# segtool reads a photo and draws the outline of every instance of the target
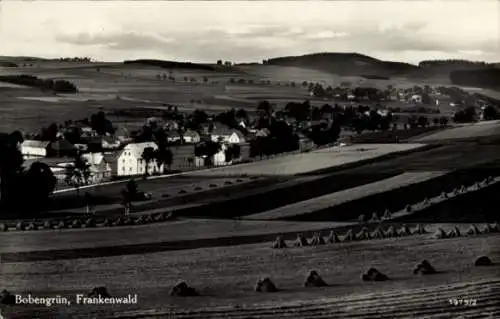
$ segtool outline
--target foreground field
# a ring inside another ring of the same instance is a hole
[[[118,257],[28,263],[1,263],[0,287],[19,293],[27,291],[40,296],[53,296],[57,294],[74,299],[72,295],[89,291],[92,287],[106,285],[113,295],[139,294],[139,305],[102,307],[82,306],[39,308],[41,318],[65,314],[100,317],[122,316],[152,318],[154,313],[172,314],[179,318],[269,318],[273,317],[290,318],[413,318],[451,318],[460,314],[481,318],[498,315],[500,309],[494,302],[499,296],[498,267],[475,268],[472,263],[479,255],[488,255],[495,263],[500,257],[500,251],[496,248],[499,237],[495,235],[440,240],[430,239],[428,235],[412,237],[280,250],[271,250],[268,243],[233,247],[214,248]],[[185,280],[203,295],[193,298],[175,298],[167,296],[169,289],[180,280]],[[282,291],[274,294],[260,294],[253,292],[253,284],[262,276],[269,276]],[[311,269],[317,269],[330,287],[320,288],[303,288],[304,275]],[[391,281],[374,283],[361,282],[360,275],[370,267],[375,267],[390,277]],[[416,276],[412,274],[413,267],[423,259],[427,259],[440,273],[428,276]],[[477,305],[472,307],[449,305],[449,298],[477,299]],[[26,315],[31,313],[21,306],[9,311]],[[426,227],[432,232],[438,227],[449,228],[453,225],[435,225]]]

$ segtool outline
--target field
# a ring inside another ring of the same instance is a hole
[[[16,292],[29,291],[40,296],[71,295],[88,291],[95,286],[106,285],[113,295],[139,294],[139,305],[103,307],[81,306],[40,308],[40,315],[67,314],[104,317],[121,316],[146,318],[158,314],[175,314],[177,318],[246,318],[250,317],[315,318],[443,318],[453,315],[497,316],[499,309],[494,300],[498,298],[498,269],[494,267],[473,268],[474,258],[487,254],[493,261],[500,259],[500,251],[494,247],[499,237],[495,235],[441,240],[430,239],[428,234],[414,237],[350,243],[339,245],[286,249],[281,251],[270,250],[269,243],[239,246],[105,258],[16,263],[2,263],[0,286]],[[183,299],[168,297],[168,290],[180,280],[185,280],[201,293],[201,297]],[[282,291],[274,294],[258,294],[252,291],[254,283],[262,276],[269,276]],[[317,269],[330,287],[320,288],[303,288],[302,280],[310,269]],[[374,266],[393,280],[377,283],[367,283],[360,280],[361,273]],[[429,276],[416,276],[411,273],[414,266],[423,259],[429,260],[441,273]],[[463,297],[477,300],[477,307],[457,307],[449,304],[449,299]],[[431,232],[438,226],[448,229],[452,225],[436,225],[427,229]],[[17,307],[17,315],[30,313]]]
[[[462,125],[457,127],[432,134],[427,135],[419,138],[412,139],[416,142],[428,142],[437,141],[441,142],[447,140],[459,140],[476,139],[482,137],[489,137],[493,136],[500,137],[500,121],[486,121],[473,124],[468,124]]]
[[[310,100],[312,105],[319,106],[329,101],[310,97],[302,85],[302,81],[315,82],[336,86],[347,80],[354,85],[372,86],[385,89],[389,84],[401,87],[411,87],[418,83],[408,79],[398,78],[388,80],[369,80],[358,77],[344,77],[307,69],[266,65],[244,65],[231,68],[219,68],[213,71],[173,69],[171,74],[176,78],[176,82],[156,79],[157,74],[167,74],[169,70],[154,67],[138,65],[126,65],[118,63],[91,64],[87,63],[63,63],[51,61],[39,61],[32,67],[0,68],[0,75],[29,74],[42,78],[63,79],[76,83],[80,93],[72,95],[56,95],[31,88],[0,84],[1,111],[4,117],[0,125],[0,131],[9,132],[18,129],[35,131],[55,121],[59,123],[69,119],[73,120],[88,117],[100,109],[109,112],[134,108],[149,108],[160,109],[165,108],[164,104],[177,104],[180,110],[191,111],[200,107],[210,112],[218,112],[232,108],[242,108],[250,112],[255,111],[257,104],[260,100],[268,100],[279,108],[284,107],[287,102]],[[135,129],[144,119],[109,115],[112,121],[126,128]],[[255,84],[243,83],[229,83],[230,79],[237,79],[253,80]],[[196,79],[197,83],[185,82],[184,77]],[[285,85],[293,81],[297,83],[295,87]],[[390,106],[409,107],[399,103]],[[403,119],[407,117],[404,112],[398,115]],[[267,80],[271,81],[270,85],[260,83]],[[202,83],[205,76],[209,78],[207,83]]]

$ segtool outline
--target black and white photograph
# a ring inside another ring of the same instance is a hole
[[[500,319],[500,0],[371,0],[291,1],[0,0],[0,319],[143,318],[186,319]]]

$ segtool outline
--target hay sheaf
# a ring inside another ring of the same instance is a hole
[[[329,285],[321,278],[317,271],[313,270],[312,270],[307,277],[304,284],[305,287],[325,287]]]
[[[31,222],[27,225],[26,230],[30,231],[37,230],[39,229],[37,225],[35,224],[37,223]]]
[[[447,238],[447,234],[446,233],[442,228],[438,228],[434,234],[433,234],[432,238],[437,239],[443,239]]]
[[[481,232],[478,227],[474,224],[473,225],[472,224],[468,230],[467,230],[466,234],[469,235],[477,235],[481,234]]]
[[[365,281],[385,281],[389,279],[388,276],[380,272],[376,269],[374,268],[370,268],[366,273],[362,275],[362,280]]]
[[[381,239],[385,238],[385,236],[383,230],[379,227],[378,227],[370,234],[371,238],[376,239]]]
[[[287,246],[285,242],[282,237],[283,236],[277,236],[277,237],[273,243],[272,244],[272,248],[275,249],[280,249],[287,248]]]
[[[71,228],[81,228],[82,224],[80,220],[81,219],[76,219],[72,221]]]
[[[66,229],[67,227],[67,225],[65,221],[63,220],[61,220],[58,224],[57,228],[60,229]]]
[[[4,232],[8,231],[9,227],[4,223],[0,223],[0,232]]]
[[[365,216],[366,215],[363,214],[359,215],[358,219],[358,223],[361,223],[362,224],[366,222],[365,220]]]
[[[461,237],[461,233],[459,229],[455,226],[454,228],[450,230],[447,234],[447,238],[452,238]]]
[[[327,243],[340,243],[341,241],[337,233],[333,230],[331,230],[326,240]]]
[[[294,246],[297,247],[301,247],[308,246],[309,244],[307,240],[303,235],[303,234],[298,233],[300,234],[297,234],[297,237],[294,243]]]
[[[350,241],[354,241],[356,239],[353,233],[352,229],[348,229],[346,233],[344,235],[342,240],[343,242]]]
[[[376,212],[374,212],[371,217],[369,221],[369,223],[377,223],[381,221],[381,219]]]
[[[268,278],[265,278],[261,280],[258,280],[255,287],[255,291],[258,292],[277,292],[278,290],[275,284]]]
[[[415,228],[414,230],[413,228],[412,234],[416,234],[414,235],[420,234],[424,234],[428,233],[424,226],[420,224],[417,224]]]
[[[417,265],[413,272],[415,274],[426,275],[433,274],[437,273],[437,272],[433,266],[426,260],[423,260],[422,262]]]
[[[398,232],[398,236],[402,237],[411,236],[412,234],[410,229],[405,223],[400,229]]]
[[[392,214],[387,208],[384,212],[384,213],[382,217],[383,220],[388,220],[392,218]]]
[[[488,224],[489,232],[494,233],[499,233],[500,231],[500,225],[496,222],[492,224],[490,224],[492,225]]]
[[[474,264],[476,266],[489,266],[493,265],[493,263],[489,257],[485,256],[480,256],[482,257],[477,258]]]
[[[311,239],[310,244],[312,246],[320,245],[324,245],[326,244],[323,238],[319,232],[316,232]]]
[[[90,293],[89,292],[88,297],[97,297],[101,296],[103,298],[110,298],[111,296],[106,287],[105,286],[102,286],[98,287],[94,287]]]
[[[365,227],[363,227],[355,236],[356,240],[370,240],[371,238],[370,234],[367,228]]]
[[[26,228],[25,224],[22,222],[18,222],[16,225],[16,230],[20,231],[24,231]]]
[[[189,297],[195,296],[199,296],[198,292],[193,288],[189,286],[184,282],[180,282],[180,283],[173,287],[170,292],[170,296]]]
[[[442,192],[440,196],[442,199],[447,199],[449,197],[447,192]]]
[[[395,228],[391,225],[384,233],[384,235],[386,238],[390,238],[397,237],[398,235],[398,234]]]
[[[46,220],[43,225],[43,228],[46,229],[53,229],[53,226],[51,221],[47,220]]]

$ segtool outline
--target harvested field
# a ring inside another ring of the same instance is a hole
[[[289,205],[283,206],[273,210],[255,214],[243,217],[246,219],[261,220],[284,219],[312,213],[317,211],[335,207],[335,206],[376,194],[386,192],[413,184],[420,183],[447,174],[447,172],[440,171],[436,172],[415,172],[405,173],[379,181],[348,189],[314,198]]]
[[[246,174],[264,176],[305,174],[326,169],[337,166],[353,163],[364,160],[374,159],[378,157],[395,153],[421,149],[427,146],[423,144],[358,144],[341,147],[334,147],[322,149],[308,153],[303,153],[291,155],[277,156],[268,160],[210,170],[206,170],[192,173],[193,175],[214,176],[212,175],[226,176]]]
[[[62,307],[39,307],[40,314],[75,314],[109,317],[118,316],[133,318],[153,318],[162,313],[182,318],[275,318],[381,318],[396,317],[441,318],[462,315],[496,315],[499,311],[495,301],[499,296],[498,268],[492,267],[474,267],[474,261],[478,256],[487,255],[494,261],[500,259],[500,251],[495,248],[499,236],[489,236],[435,240],[422,236],[349,243],[335,246],[319,246],[277,251],[263,244],[117,257],[29,263],[1,263],[0,286],[18,294],[26,289],[39,296],[70,295],[87,292],[96,286],[106,286],[112,295],[139,294],[139,304],[105,307],[82,306]],[[169,289],[181,279],[200,292],[200,297],[180,299],[168,296]],[[303,287],[303,278],[310,269],[316,269],[331,286],[312,289]],[[282,291],[268,295],[253,292],[254,282],[262,277],[269,277]],[[361,282],[360,275],[372,266],[389,276],[390,281],[374,283]],[[429,260],[441,273],[431,276],[414,276],[411,270],[423,259]],[[453,306],[448,301],[461,296],[478,300],[475,307]],[[25,307],[10,309],[20,315],[31,314]]]
[[[415,139],[414,142],[423,142],[459,139],[470,139],[489,136],[500,136],[500,121],[486,121],[478,123],[463,125],[453,128],[448,129],[438,132],[434,134],[430,134],[420,138]]]

